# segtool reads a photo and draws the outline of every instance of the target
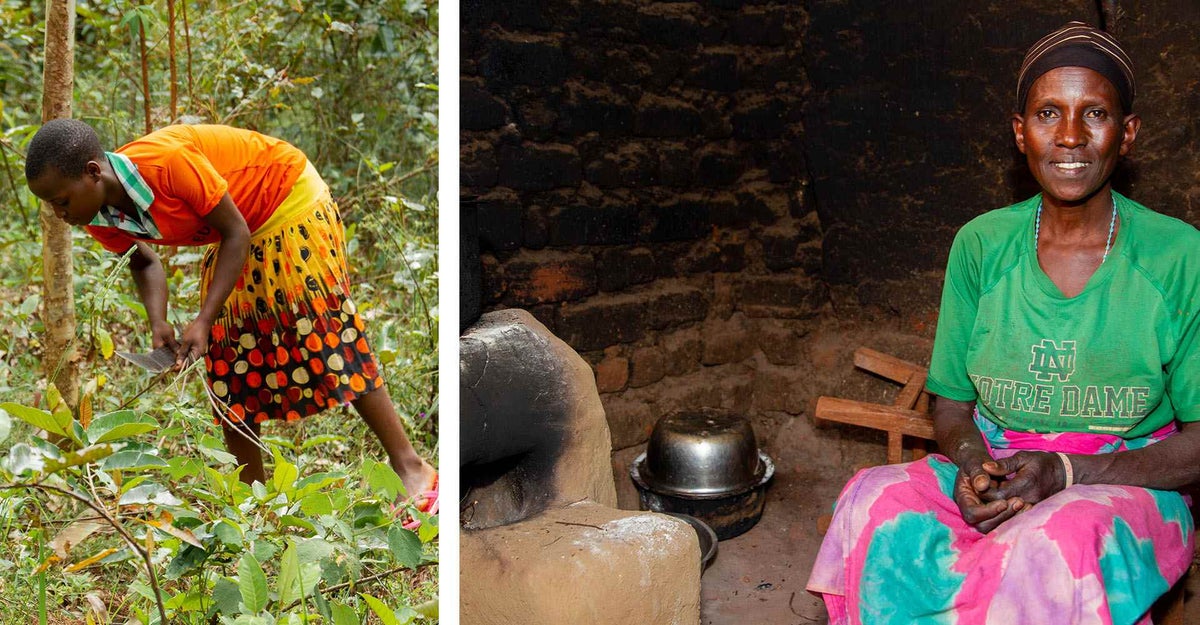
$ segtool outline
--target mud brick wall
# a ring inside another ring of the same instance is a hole
[[[759,2],[658,3],[614,2],[464,3],[462,49],[462,183],[477,218],[483,271],[482,307],[524,307],[593,364],[617,449],[643,441],[657,416],[684,407],[719,406],[752,413],[757,372],[795,363],[799,338],[828,300],[820,274],[822,233],[815,210],[807,200],[800,109],[808,83],[799,57],[808,15],[799,3]]]
[[[461,179],[464,210],[479,239],[479,308],[525,307],[593,365],[617,449],[638,444],[658,416],[683,407],[718,406],[760,417],[756,426],[807,415],[815,398],[813,376],[827,376],[820,359],[830,319],[859,319],[927,341],[933,333],[945,259],[955,231],[975,215],[1029,196],[1037,190],[1012,142],[1010,120],[1016,73],[1025,49],[1043,34],[1073,18],[1101,24],[1100,3],[1091,0],[891,3],[862,0],[652,2],[628,0],[566,0],[494,2],[463,0],[461,14]],[[1118,189],[1157,210],[1200,224],[1200,119],[1192,113],[1200,102],[1200,4],[1121,1],[1117,31],[1135,61],[1140,82],[1136,108],[1146,119],[1134,153],[1118,174]]]

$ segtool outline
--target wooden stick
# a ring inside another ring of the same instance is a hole
[[[896,407],[909,409],[913,409],[924,389],[927,375],[924,371],[914,372],[899,394],[893,404]]]
[[[815,419],[858,425],[871,428],[930,440],[934,440],[933,423],[930,418],[914,410],[832,397],[823,396],[818,399],[815,414]]]
[[[925,368],[910,362],[902,360],[893,356],[864,347],[856,350],[854,354],[854,365],[875,374],[901,384],[906,384],[914,373],[927,371]]]
[[[894,431],[888,431],[887,456],[887,464],[897,464],[902,462],[903,445],[902,445],[903,437],[901,433]]]

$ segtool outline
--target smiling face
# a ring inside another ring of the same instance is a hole
[[[51,166],[46,168],[38,178],[28,181],[29,188],[38,197],[48,203],[58,218],[70,224],[80,226],[89,224],[105,203],[105,186],[103,180],[101,165],[96,161],[89,161],[86,165],[84,173],[77,178],[67,178],[57,167]]]
[[[1120,157],[1130,151],[1140,126],[1140,116],[1123,113],[1116,88],[1106,79],[1091,69],[1067,66],[1054,69],[1039,77],[1030,88],[1023,113],[1014,115],[1012,123],[1018,148],[1026,157],[1028,166],[1044,192],[1043,202],[1057,206],[1078,206],[1096,198],[1106,204],[1111,176]]]

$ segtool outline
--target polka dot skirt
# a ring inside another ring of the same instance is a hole
[[[252,237],[248,262],[212,329],[206,363],[209,384],[213,394],[228,406],[227,415],[232,421],[280,419],[292,421],[353,400],[384,385],[375,358],[364,333],[364,324],[350,297],[343,230],[336,204],[326,196],[314,209],[283,224],[278,230]],[[201,267],[201,298],[211,280],[218,248],[214,245],[206,251]]]

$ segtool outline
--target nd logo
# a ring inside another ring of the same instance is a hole
[[[1076,352],[1076,341],[1062,341],[1061,345],[1049,339],[1043,339],[1040,344],[1036,344],[1031,347],[1033,357],[1028,369],[1033,373],[1038,381],[1045,382],[1052,382],[1056,376],[1059,383],[1066,383],[1074,372]]]

